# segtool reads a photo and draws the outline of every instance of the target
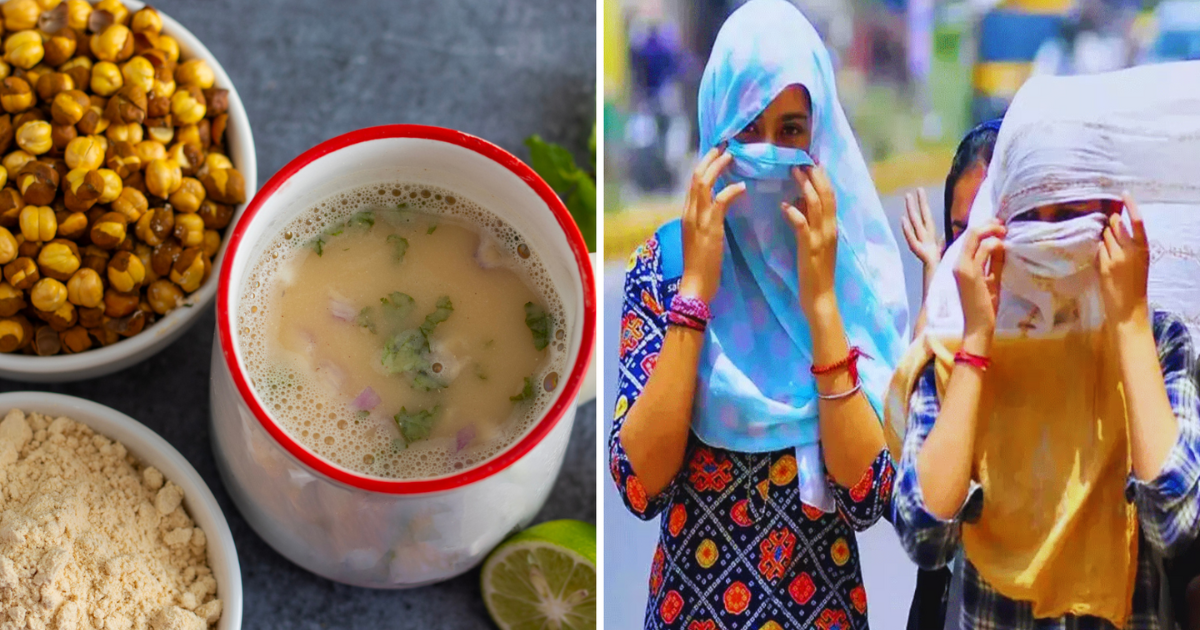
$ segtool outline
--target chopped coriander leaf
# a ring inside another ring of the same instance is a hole
[[[525,321],[531,332],[535,348],[540,351],[544,350],[549,344],[553,325],[552,318],[542,307],[532,302],[527,302],[524,306],[526,316]]]
[[[525,377],[523,389],[517,394],[510,397],[510,401],[517,402],[528,400],[534,398],[534,389],[531,377]]]
[[[375,222],[375,217],[373,211],[363,211],[355,214],[347,221],[348,225],[364,227],[370,228],[374,226]]]
[[[393,246],[393,259],[398,263],[403,261],[409,246],[407,239],[395,234],[393,234],[388,236],[386,240]]]
[[[324,236],[318,236],[312,241],[312,246],[318,256],[322,256],[325,243]]]
[[[432,391],[445,388],[448,384],[442,380],[435,374],[431,373],[431,370],[423,370],[417,372],[413,377],[413,386],[423,391]]]
[[[437,224],[433,224],[427,229],[426,234],[429,235],[433,234],[436,230],[438,226]]]
[[[450,314],[453,310],[453,304],[448,296],[442,296],[438,300],[434,311],[427,315],[420,329],[425,335],[431,334],[435,327],[442,322],[449,318]]]
[[[428,438],[433,426],[434,418],[439,409],[436,405],[432,410],[419,410],[409,413],[404,406],[394,417],[403,439],[405,447],[414,442]]]
[[[409,206],[408,205],[405,201],[401,203],[397,204],[396,209],[401,210],[405,209]]]
[[[400,333],[385,343],[383,355],[381,361],[384,368],[391,374],[416,372],[428,367],[430,363],[426,355],[429,349],[428,341],[425,335],[418,329],[408,329]]]
[[[339,236],[344,233],[344,225],[339,225],[334,229],[327,232],[328,236]]]
[[[371,307],[363,307],[356,318],[356,323],[361,327],[368,329],[373,334],[377,334],[377,329],[374,320]]]
[[[400,292],[392,292],[389,296],[380,299],[382,306],[384,316],[389,320],[401,322],[409,316],[415,308],[415,299],[408,295]]]

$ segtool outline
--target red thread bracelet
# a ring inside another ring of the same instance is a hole
[[[848,370],[853,382],[857,385],[859,381],[857,363],[860,356],[869,359],[873,358],[856,346],[852,346],[849,351],[846,357],[832,364],[820,365],[814,365],[809,369],[813,375],[824,375],[844,368]]]
[[[970,353],[963,350],[958,350],[953,357],[956,364],[965,364],[979,369],[982,371],[987,371],[991,364],[990,358]]]

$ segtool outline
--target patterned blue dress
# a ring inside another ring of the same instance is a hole
[[[654,236],[637,249],[628,262],[621,325],[618,393],[609,448],[611,473],[627,509],[645,521],[662,515],[659,542],[653,557],[645,622],[646,629],[677,628],[688,630],[770,630],[791,629],[846,630],[867,628],[867,606],[854,531],[863,531],[890,512],[894,469],[890,454],[884,448],[853,488],[843,488],[830,481],[838,512],[829,514],[800,502],[796,459],[791,449],[767,453],[742,453],[706,446],[691,433],[684,465],[672,483],[658,495],[650,498],[631,467],[621,443],[621,430],[626,416],[653,372],[666,330],[666,307],[678,290],[678,280],[664,282],[658,244]]]

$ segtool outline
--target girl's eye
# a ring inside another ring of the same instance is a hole
[[[805,129],[799,125],[786,125],[783,129],[784,135],[791,136],[797,136],[805,134]]]

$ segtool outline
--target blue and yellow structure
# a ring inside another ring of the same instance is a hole
[[[1031,74],[1035,57],[1041,45],[1059,34],[1074,4],[1074,0],[1007,0],[986,14],[979,25],[978,54],[972,77],[973,96],[971,107],[971,119],[977,123],[1002,115],[1019,88]]]

